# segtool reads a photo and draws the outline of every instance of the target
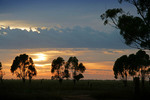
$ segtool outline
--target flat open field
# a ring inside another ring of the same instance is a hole
[[[31,84],[30,85],[28,80],[24,83],[23,84],[22,80],[4,80],[3,83],[0,83],[0,98],[4,98],[0,100],[7,100],[11,99],[16,100],[84,100],[114,100],[118,99],[125,100],[132,100],[136,98],[136,97],[141,98],[147,97],[148,98],[150,94],[150,86],[148,82],[145,82],[145,88],[140,87],[140,95],[138,96],[134,94],[134,86],[133,81],[128,81],[128,86],[126,87],[125,88],[122,81],[104,80],[82,80],[76,83],[76,85],[75,86],[72,80],[64,80],[60,86],[59,82],[56,80],[43,80],[41,84],[41,80],[32,80]]]

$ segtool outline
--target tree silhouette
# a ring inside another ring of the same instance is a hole
[[[108,24],[111,25],[116,28],[120,30],[120,34],[124,39],[126,44],[129,46],[140,49],[146,49],[150,50],[150,0],[117,0],[121,3],[124,2],[127,2],[133,5],[137,10],[137,12],[138,16],[134,16],[129,13],[130,12],[126,13],[120,8],[108,9],[105,13],[101,15],[101,19],[104,20],[104,25]]]
[[[117,59],[115,62],[113,69],[115,77],[116,78],[118,78],[118,75],[127,80],[127,75],[128,75],[132,76],[134,81],[135,87],[135,94],[138,95],[139,93],[140,88],[139,90],[140,78],[141,78],[143,88],[144,86],[144,82],[146,77],[149,76],[150,62],[150,58],[148,54],[145,53],[147,52],[140,50],[135,54],[131,54],[128,56],[124,55]]]
[[[150,68],[148,68],[146,73],[149,79],[149,86],[150,84]]]
[[[78,81],[82,78],[84,78],[83,74],[81,73],[84,73],[85,69],[86,70],[85,66],[81,63],[80,63],[77,68],[77,71],[79,74],[75,76],[74,75],[74,79]]]
[[[60,83],[61,83],[63,78],[65,78],[69,79],[71,75],[70,72],[72,72],[72,76],[74,80],[75,83],[77,81],[84,77],[82,74],[86,69],[84,65],[82,63],[78,64],[78,59],[75,57],[70,57],[68,61],[66,63],[62,57],[58,57],[58,58],[53,60],[52,62],[51,73],[55,74],[52,76],[52,79],[59,79]]]
[[[67,63],[68,65],[67,64],[68,68],[70,68],[72,71],[72,75],[74,79],[74,83],[82,78],[84,78],[83,74],[81,73],[85,73],[84,72],[86,69],[84,65],[82,63],[78,64],[78,59],[75,57],[70,57]]]
[[[127,82],[128,68],[128,59],[127,55],[124,55],[122,56],[116,60],[114,65],[113,68],[114,74],[116,79],[119,77],[117,76],[121,76],[121,77],[123,80],[125,86],[127,86]]]
[[[10,69],[13,74],[16,74],[17,77],[22,78],[23,82],[25,82],[26,77],[29,77],[29,82],[31,82],[32,77],[36,75],[37,74],[34,63],[33,62],[32,58],[25,54],[22,54],[16,57],[15,58],[11,67],[11,69]]]
[[[4,73],[2,70],[2,63],[0,61],[0,77],[1,83],[3,83],[3,79]]]
[[[68,64],[70,68],[72,71],[72,75],[73,77],[77,75],[78,65],[78,59],[75,57],[70,57],[68,61]]]
[[[70,78],[69,67],[69,63],[67,62],[66,61],[65,68],[64,75],[65,73],[64,78],[70,79],[68,78]]]
[[[58,58],[53,60],[52,62],[51,73],[54,73],[54,76],[51,77],[54,79],[59,79],[60,84],[61,83],[64,75],[64,65],[65,63],[63,58],[62,57],[58,57]]]
[[[129,67],[129,74],[134,77],[139,77],[140,78],[141,77],[142,82],[142,86],[144,86],[145,76],[146,78],[148,67],[149,69],[150,64],[149,55],[145,53],[147,52],[140,50],[134,55],[134,54],[129,55],[128,59],[129,63],[128,65]]]

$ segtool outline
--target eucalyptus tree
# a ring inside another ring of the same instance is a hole
[[[142,86],[144,86],[144,82],[147,74],[147,71],[150,65],[150,58],[148,54],[145,53],[147,52],[140,50],[136,53],[136,54],[134,58],[131,59],[134,59],[132,63],[133,63],[132,66],[130,62],[130,65],[129,65],[131,69],[134,69],[135,73],[136,76],[140,78],[141,78],[142,84]],[[134,63],[134,68],[133,66]]]
[[[78,63],[78,59],[75,57],[70,57],[67,62],[68,64],[68,68],[70,68],[72,73],[73,78],[75,78],[73,77],[77,75]]]
[[[141,78],[142,84],[143,87],[144,85],[145,78],[149,75],[150,62],[150,58],[148,54],[145,53],[147,52],[140,50],[135,54],[131,54],[128,56],[124,55],[119,58],[115,61],[113,69],[115,77],[116,78],[118,78],[118,76],[121,76],[121,78],[126,80],[127,79],[127,75],[132,76],[134,81],[138,83],[139,84],[138,80],[139,81]]]
[[[124,38],[125,42],[125,44],[131,47],[137,48],[140,49],[146,49],[150,50],[150,0],[117,0],[120,2],[118,3],[126,2],[132,5],[136,8],[137,12],[138,15],[133,15],[128,12],[126,13],[122,8],[118,8],[108,9],[105,13],[100,16],[103,21],[104,19],[104,25],[108,24],[120,30],[120,35]]]
[[[149,86],[150,84],[150,68],[148,68],[146,73],[149,79]]]
[[[114,77],[117,79],[119,76],[122,80],[123,78],[124,85],[127,86],[127,82],[128,68],[128,59],[127,55],[124,55],[122,56],[115,61],[113,68],[114,73]]]
[[[71,75],[70,76],[69,67],[70,66],[68,62],[66,62],[65,67],[64,74],[64,78],[69,79]]]
[[[51,69],[51,73],[53,74],[52,79],[59,79],[60,84],[64,78],[68,79],[72,76],[74,80],[75,83],[77,81],[84,77],[82,73],[84,73],[85,69],[86,70],[85,66],[81,63],[79,65],[78,60],[76,57],[70,57],[66,63],[65,61],[62,57],[58,57],[58,58],[53,60],[51,66],[52,66]]]
[[[82,64],[84,63],[80,63],[77,68],[78,75],[74,76],[74,79],[78,81],[82,78],[84,78],[83,74],[81,73],[84,73],[86,69],[84,65]]]
[[[61,83],[64,76],[64,66],[65,62],[63,58],[61,57],[57,57],[59,58],[55,59],[52,61],[51,72],[51,73],[55,74],[51,77],[54,79],[59,79],[60,84]]]
[[[2,71],[2,63],[0,61],[0,79],[2,84],[3,82],[3,77],[5,73]]]
[[[31,82],[32,77],[35,76],[36,76],[37,72],[35,68],[35,66],[33,62],[32,58],[25,54],[20,54],[18,57],[17,55],[13,61],[13,65],[12,63],[11,69],[10,69],[13,74],[16,74],[17,77],[22,78],[23,82],[25,82],[27,76],[28,78],[29,76],[29,82]]]
[[[68,61],[67,62],[67,67],[69,70],[70,68],[72,72],[72,76],[74,80],[74,84],[77,80],[78,82],[81,78],[85,78],[84,77],[82,73],[84,73],[86,69],[86,68],[81,62],[79,65],[78,60],[76,57],[70,57]]]

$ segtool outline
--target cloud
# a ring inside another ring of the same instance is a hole
[[[55,26],[55,27],[48,29],[50,28],[36,28],[37,31],[17,29],[11,29],[10,27],[4,28],[1,27],[0,32],[0,49],[6,49],[25,48],[107,48],[116,49],[127,48],[121,41],[119,36],[116,31],[116,34],[115,32],[111,34],[104,33],[93,29],[89,27],[82,27],[78,26],[71,28],[63,28],[59,26]]]

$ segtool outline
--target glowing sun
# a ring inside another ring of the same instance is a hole
[[[31,54],[37,57],[32,60],[38,62],[41,61],[46,61],[47,59],[46,55],[42,53],[39,53],[35,54]]]

